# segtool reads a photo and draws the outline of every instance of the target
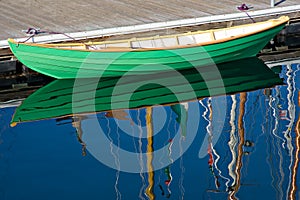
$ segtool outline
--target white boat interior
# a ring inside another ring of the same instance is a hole
[[[189,32],[181,34],[160,36],[159,35],[151,37],[143,38],[132,38],[125,40],[110,40],[98,42],[77,43],[53,44],[47,44],[48,47],[75,49],[100,50],[103,49],[115,49],[122,48],[120,49],[128,48],[133,49],[156,48],[173,48],[182,46],[193,45],[203,45],[216,43],[225,41],[257,33],[271,28],[288,21],[288,17],[283,16],[279,18],[266,21],[226,28],[203,31]]]

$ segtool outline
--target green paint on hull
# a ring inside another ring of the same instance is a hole
[[[194,67],[203,66],[227,62],[255,56],[284,26],[283,24],[269,30],[241,38],[236,39],[221,43],[209,45],[174,49],[164,50],[155,50],[120,52],[105,52],[72,50],[68,50],[53,48],[47,48],[39,46],[32,46],[21,43],[16,44],[9,41],[10,48],[16,57],[26,66],[40,73],[59,79],[82,78],[121,76],[125,73],[133,75],[156,73],[165,71],[186,69]]]

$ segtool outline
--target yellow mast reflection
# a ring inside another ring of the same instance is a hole
[[[238,132],[239,138],[238,151],[237,162],[235,171],[236,177],[236,181],[234,187],[233,185],[233,190],[231,194],[230,192],[228,199],[236,200],[237,199],[236,196],[235,196],[239,189],[241,184],[241,179],[240,174],[241,176],[242,161],[243,149],[243,145],[245,141],[244,138],[245,132],[244,128],[243,119],[245,112],[245,105],[247,98],[247,93],[245,92],[241,93],[240,94],[240,104],[238,120]]]
[[[153,192],[154,182],[154,174],[152,162],[153,160],[153,136],[152,117],[152,107],[147,107],[146,110],[146,117],[147,135],[148,142],[147,145],[147,162],[148,180],[148,185],[145,192],[147,196],[150,200],[154,200],[155,198],[155,196]]]
[[[296,134],[295,142],[296,150],[294,156],[295,154],[295,159],[293,168],[292,169],[292,178],[291,187],[289,195],[289,199],[293,200],[297,198],[296,197],[297,185],[296,186],[297,181],[296,181],[299,164],[299,160],[300,146],[300,116],[299,114],[295,130]]]

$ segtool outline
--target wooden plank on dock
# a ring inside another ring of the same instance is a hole
[[[46,1],[42,0],[15,0],[13,1],[0,1],[0,24],[2,28],[0,30],[0,40],[4,40],[9,37],[16,38],[24,37],[25,35],[22,30],[32,27],[38,27],[46,30],[60,32],[71,32],[86,31],[117,27],[175,20],[225,14],[240,12],[235,8],[242,3],[236,0],[212,0],[208,1],[190,0],[183,1],[173,0],[158,1],[156,0],[134,1],[130,0],[84,0],[63,0],[65,1],[50,0]],[[267,0],[249,0],[245,2],[253,6],[253,10],[257,10],[270,8],[270,2]],[[299,0],[287,0],[277,6],[279,7],[299,5]]]

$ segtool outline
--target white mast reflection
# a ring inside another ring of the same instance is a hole
[[[178,198],[182,200],[184,199],[185,191],[183,183],[184,183],[184,177],[185,169],[183,161],[183,156],[181,156],[180,159],[180,163],[181,175],[179,181],[180,196],[182,197]],[[180,150],[180,154],[182,155],[183,150],[182,148],[182,144],[184,140],[184,137],[181,137],[179,142],[181,143],[179,144]]]
[[[217,164],[220,158],[220,157],[217,152],[213,146],[212,142],[213,132],[212,122],[213,118],[212,98],[210,97],[208,98],[207,99],[207,106],[203,103],[203,99],[199,101],[201,105],[205,108],[205,110],[202,115],[203,119],[208,122],[206,128],[206,129],[208,136],[208,146],[207,151],[209,155],[209,159],[208,163],[210,167],[214,177],[215,181],[215,187],[218,189],[216,190],[209,190],[215,192],[219,192],[220,184],[219,179],[220,177],[228,181],[229,181],[229,179],[223,176],[222,177],[221,171],[218,167],[218,165]],[[215,168],[218,173],[218,176],[214,171]],[[208,113],[208,118],[207,116]]]
[[[113,140],[111,136],[111,130],[109,120],[110,119],[106,118],[107,119],[108,137],[110,141],[110,151],[115,160],[115,164],[117,169],[116,172],[116,179],[114,187],[116,194],[116,199],[119,200],[121,199],[121,194],[118,188],[118,185],[120,173],[120,162],[119,157],[120,157],[118,153],[119,151],[120,145],[120,141],[118,129],[119,126],[117,121],[115,118],[115,121],[117,125],[116,131],[117,139],[117,145],[116,152],[113,151]]]
[[[286,72],[287,80],[287,87],[288,95],[287,93],[288,107],[288,118],[289,124],[287,125],[287,129],[284,133],[284,136],[287,142],[287,147],[289,154],[290,158],[289,173],[290,171],[289,178],[289,183],[287,189],[287,194],[289,193],[291,185],[292,180],[292,176],[293,152],[294,148],[292,142],[292,137],[291,135],[292,127],[295,121],[295,105],[294,101],[295,85],[295,80],[293,80],[293,70],[290,63],[287,66],[287,74]],[[288,200],[288,195],[287,198]]]
[[[284,161],[282,149],[283,149],[285,144],[285,140],[277,134],[279,129],[279,107],[280,107],[279,103],[280,91],[279,87],[275,87],[275,94],[274,96],[270,96],[269,107],[271,108],[271,112],[272,116],[274,119],[274,124],[273,126],[271,125],[270,127],[274,127],[271,132],[274,137],[272,139],[272,147],[275,151],[277,148],[278,152],[277,153],[279,157],[278,166],[279,170],[279,174],[278,175],[277,170],[275,167],[274,173],[279,181],[275,182],[275,177],[272,172],[274,168],[273,163],[270,163],[270,161],[276,159],[276,158],[271,159],[271,157],[275,157],[276,153],[276,151],[270,154],[268,159],[266,159],[267,163],[271,164],[270,165],[271,174],[272,178],[272,184],[273,188],[279,193],[275,196],[278,196],[278,199],[283,199],[284,194],[283,191],[284,186],[283,185],[285,175],[283,167],[284,165]]]
[[[214,166],[214,167],[218,173],[218,175],[215,175],[215,182],[216,188],[219,188],[220,186],[219,178],[221,178],[227,182],[231,181],[230,180],[229,178],[225,177],[222,175],[222,171],[219,169],[218,164],[218,163],[220,159],[220,155],[219,155],[214,147],[214,145],[211,145],[211,149],[213,154],[215,158],[214,163],[213,162]],[[213,110],[211,102],[210,103],[211,105],[209,106],[210,110],[210,120],[212,123],[213,117]],[[211,137],[213,137],[213,131],[211,127]],[[215,100],[218,100],[216,96]],[[212,98],[211,101],[213,100]]]
[[[179,181],[180,196],[182,196],[178,198],[182,200],[184,199],[185,191],[183,184],[184,178],[185,168],[183,162],[183,156],[181,156],[180,159],[180,163],[181,175]],[[180,129],[181,127],[181,136],[179,141],[180,155],[183,155],[183,151],[182,144],[183,143],[185,139],[185,134],[187,134],[182,132],[187,130],[183,130],[181,126]],[[182,104],[184,108],[186,113],[188,113],[188,103],[182,103]],[[186,123],[188,122],[183,122]],[[185,125],[186,127],[186,124]]]
[[[236,175],[233,168],[236,164],[236,152],[237,138],[235,134],[236,134],[236,127],[235,123],[236,115],[236,108],[237,102],[236,97],[235,95],[231,95],[232,103],[232,105],[230,113],[230,124],[231,128],[230,135],[230,139],[228,143],[229,148],[232,156],[232,159],[228,166],[229,174],[233,181],[230,187],[228,187],[228,181],[226,184],[227,188],[232,188],[236,183]]]
[[[282,145],[281,145],[283,148],[285,144],[285,140],[283,138],[276,134],[278,131],[278,127],[279,123],[278,114],[277,114],[279,109],[278,108],[279,105],[277,104],[279,103],[278,96],[280,92],[278,87],[275,87],[276,94],[275,97],[270,96],[269,106],[272,110],[272,115],[275,120],[274,129],[272,131],[272,135],[273,135],[278,139],[281,141],[282,141]],[[274,103],[274,106],[271,104]]]
[[[141,200],[145,200],[145,198],[143,196],[144,192],[145,194],[146,183],[143,171],[144,171],[144,161],[143,161],[142,140],[143,135],[142,124],[140,118],[140,109],[138,109],[137,112],[137,119],[138,123],[139,137],[138,144],[139,142],[139,159],[138,157],[140,167],[140,171],[139,175],[140,175],[142,181],[142,185],[139,192],[139,197]]]

